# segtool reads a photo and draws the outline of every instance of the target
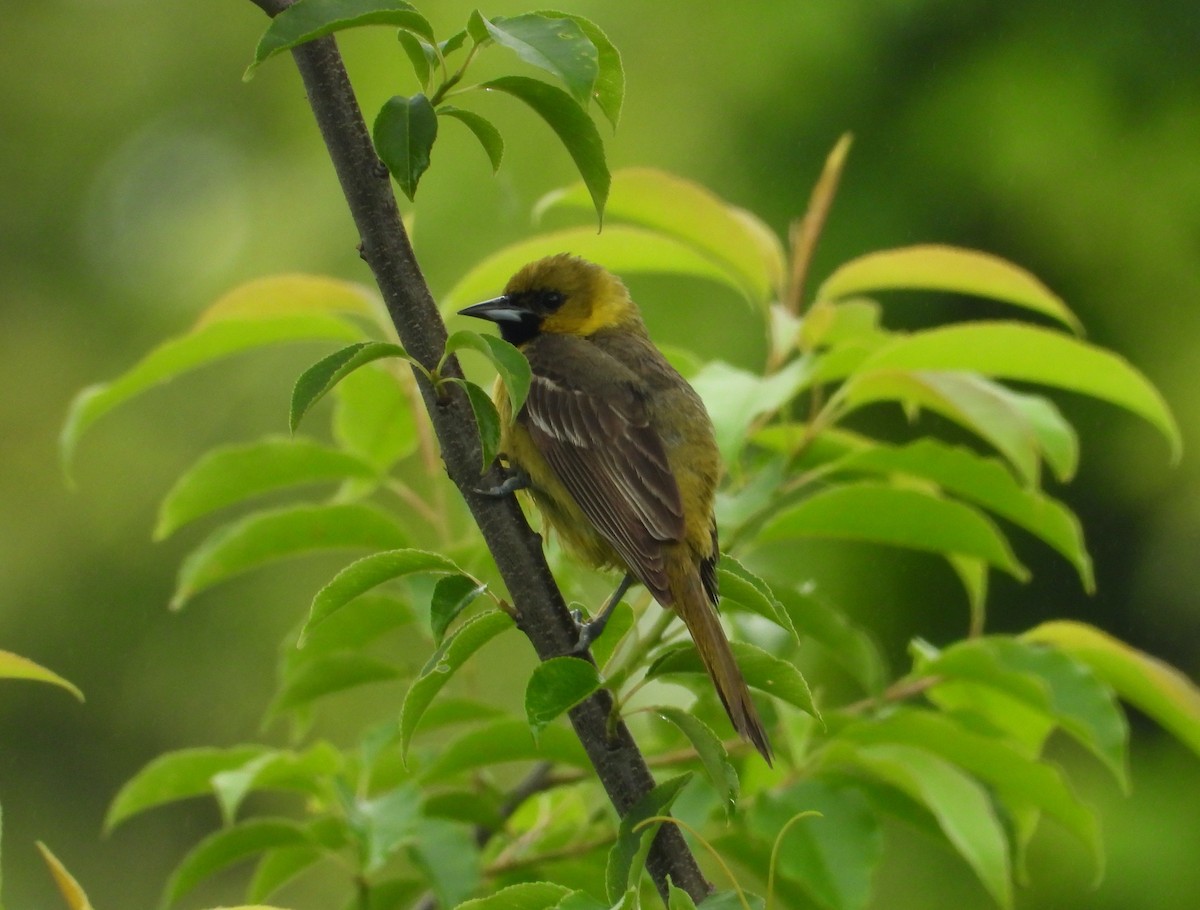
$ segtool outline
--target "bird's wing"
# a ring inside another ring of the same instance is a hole
[[[684,513],[679,489],[671,470],[663,441],[648,419],[644,389],[632,372],[587,342],[574,340],[567,351],[529,351],[534,378],[520,418],[536,447],[589,520],[625,561],[630,570],[662,604],[672,600],[665,568],[665,544],[684,539]]]

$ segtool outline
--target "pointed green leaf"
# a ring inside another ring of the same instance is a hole
[[[355,597],[353,609],[341,609],[313,628],[304,630],[303,645],[285,646],[281,681],[286,683],[291,674],[305,664],[341,651],[360,651],[387,632],[414,621],[413,611],[408,604],[394,597],[368,593]]]
[[[743,287],[726,269],[695,248],[651,230],[617,225],[608,227],[600,233],[588,228],[573,228],[544,234],[506,247],[488,257],[474,267],[442,298],[441,309],[445,314],[493,295],[524,265],[534,260],[566,251],[602,264],[615,273],[673,274],[701,278],[723,284],[741,295]]]
[[[728,818],[734,810],[740,793],[740,782],[723,743],[709,727],[692,714],[675,707],[658,706],[653,711],[673,724],[685,735],[695,750],[707,777],[722,800]]]
[[[603,31],[593,22],[581,16],[554,10],[539,10],[538,14],[549,17],[569,19],[580,27],[597,51],[598,72],[593,89],[592,96],[614,129],[617,127],[623,103],[625,88],[625,80],[623,66],[619,51]]]
[[[1170,445],[1172,460],[1178,460],[1181,449],[1180,431],[1174,417],[1158,390],[1121,356],[1054,331],[1018,323],[1002,322],[978,322],[940,327],[903,336],[875,352],[860,368],[862,375],[881,369],[922,370],[966,370],[997,378],[1052,386],[1107,401],[1144,418],[1163,433]]]
[[[163,897],[164,905],[172,905],[208,877],[236,863],[273,848],[302,846],[308,842],[302,827],[291,821],[264,818],[248,820],[236,826],[219,830],[201,840],[178,865],[168,880]]]
[[[376,151],[408,199],[413,200],[420,178],[429,167],[431,151],[437,136],[438,118],[429,100],[424,94],[419,93],[411,97],[394,96],[384,103],[375,120],[372,130],[372,136]]]
[[[440,907],[461,907],[465,899],[478,888],[481,872],[480,868],[479,847],[470,828],[441,819],[422,817],[417,821],[407,852],[411,860],[430,884]]]
[[[780,584],[775,587],[776,595],[798,633],[819,644],[830,657],[841,666],[869,693],[881,692],[886,676],[885,662],[877,645],[868,633],[850,622],[841,612],[826,604],[821,596],[814,591],[798,590]]]
[[[722,553],[717,573],[722,610],[737,607],[760,616],[788,631],[794,640],[798,640],[797,632],[788,615],[768,584],[731,556]]]
[[[311,605],[309,617],[301,636],[301,647],[309,631],[362,594],[388,581],[416,573],[457,573],[462,572],[453,561],[439,554],[415,549],[396,549],[371,554],[352,563],[343,569],[316,594]]]
[[[527,718],[535,739],[550,722],[594,693],[602,685],[597,667],[591,661],[574,657],[557,657],[540,663],[531,675],[526,688],[524,704]]]
[[[487,586],[468,576],[456,573],[439,579],[432,594],[430,610],[430,622],[435,644],[440,645],[450,624],[479,596],[486,590]]]
[[[948,291],[984,297],[1017,305],[1051,317],[1081,335],[1083,326],[1063,301],[1028,271],[996,256],[972,250],[939,245],[919,245],[868,254],[846,263],[829,276],[818,291],[817,299],[833,299],[884,290],[906,289]]]
[[[232,825],[242,802],[251,791],[257,789],[276,789],[291,790],[316,796],[322,795],[322,786],[318,778],[330,777],[340,770],[344,763],[340,751],[328,743],[318,742],[303,752],[287,750],[268,752],[254,758],[238,768],[218,772],[210,779],[225,825]]]
[[[826,488],[772,518],[759,533],[757,540],[762,543],[805,537],[825,537],[883,544],[941,553],[975,556],[1023,581],[1029,573],[1016,559],[1003,535],[987,517],[977,510],[960,502],[939,498],[917,490],[867,483]]]
[[[609,854],[606,875],[607,896],[611,902],[617,902],[629,887],[634,887],[641,870],[634,864],[644,837],[651,836],[657,829],[658,823],[639,827],[647,819],[666,814],[682,790],[690,781],[693,775],[689,772],[659,784],[635,803],[623,816],[620,823],[617,840]]]
[[[518,76],[506,76],[483,83],[482,88],[507,93],[522,101],[536,112],[554,131],[568,151],[587,186],[597,214],[598,221],[602,221],[611,180],[606,161],[603,142],[594,124],[581,107],[565,92],[539,80]]]
[[[72,402],[60,436],[60,452],[64,470],[69,470],[73,455],[81,437],[96,421],[120,405],[143,393],[184,373],[227,356],[267,345],[299,341],[352,340],[361,336],[361,332],[343,319],[324,314],[301,314],[240,320],[216,320],[196,327],[189,333],[164,342],[144,357],[132,368],[113,381],[89,386],[76,395]]]
[[[454,910],[546,910],[571,893],[569,888],[550,882],[525,882],[503,888],[486,897],[470,900],[457,906]]]
[[[475,136],[487,155],[494,173],[499,169],[503,159],[504,143],[501,134],[489,120],[471,111],[461,109],[447,104],[437,107],[437,115],[442,116],[450,116],[464,124]]]
[[[609,218],[630,222],[666,235],[700,251],[727,272],[746,299],[762,308],[777,296],[784,280],[784,253],[780,241],[751,214],[726,202],[701,185],[660,170],[649,168],[625,168],[614,173],[606,210]],[[534,209],[538,216],[555,209],[577,210],[590,204],[584,184],[576,184],[547,194]]]
[[[356,800],[351,810],[351,826],[360,845],[363,869],[368,875],[377,872],[400,847],[414,838],[420,819],[421,792],[411,781],[368,800]]]
[[[972,868],[992,897],[1004,908],[1012,907],[1011,864],[1009,846],[1003,830],[985,790],[965,774],[943,759],[925,750],[901,744],[880,744],[834,750],[836,758],[859,767],[893,786],[929,810],[949,841]]]
[[[1180,671],[1090,625],[1065,620],[1042,623],[1023,635],[1023,639],[1053,646],[1086,665],[1121,697],[1155,720],[1196,753],[1200,755],[1200,689]]]
[[[260,902],[272,895],[307,869],[327,857],[327,853],[316,846],[299,846],[266,850],[257,865],[251,881],[247,887],[246,898],[251,901]]]
[[[212,778],[220,772],[234,770],[269,752],[266,747],[245,745],[222,749],[212,748],[195,748],[178,750],[155,758],[123,785],[109,807],[104,823],[104,831],[109,831],[131,816],[163,804],[210,793],[212,788]]]
[[[63,677],[29,659],[8,651],[0,650],[0,678],[33,680],[53,684],[65,689],[73,695],[82,703],[85,699],[81,690]]]
[[[981,506],[1009,520],[1045,541],[1072,563],[1089,593],[1094,587],[1092,568],[1078,520],[1067,507],[1036,489],[1023,486],[998,462],[981,457],[964,448],[949,445],[933,439],[924,439],[901,447],[880,445],[851,454],[835,465],[838,471],[865,471],[887,474],[895,473],[932,481],[944,491]]]
[[[278,560],[320,550],[347,548],[392,549],[403,545],[406,535],[393,518],[376,507],[363,504],[304,505],[254,513],[216,530],[191,552],[181,565],[170,608],[179,609],[198,593],[236,575]]]
[[[787,702],[820,720],[820,715],[816,708],[808,685],[801,673],[794,665],[754,645],[733,640],[730,645],[747,684],[751,687]],[[646,672],[646,678],[656,678],[669,673],[706,674],[704,666],[694,646],[688,645],[667,652],[654,661]]]
[[[372,466],[351,454],[301,438],[268,437],[249,444],[219,447],[206,453],[178,479],[161,504],[154,534],[155,539],[161,540],[188,523],[218,510],[268,492],[303,484],[372,478],[376,475]]]
[[[363,365],[382,358],[397,357],[411,361],[404,349],[394,343],[378,342],[360,342],[346,347],[324,358],[306,370],[297,380],[293,389],[289,419],[290,430],[294,433],[306,412],[346,376]]]
[[[591,768],[587,754],[579,740],[572,731],[562,726],[547,726],[535,742],[526,720],[506,717],[475,725],[449,743],[439,746],[432,762],[420,772],[422,780],[432,783],[439,783],[463,773],[492,768],[507,762],[549,761],[583,769]]]
[[[433,69],[437,64],[437,57],[432,45],[408,30],[400,29],[397,34],[397,38],[414,69],[414,73],[421,85],[423,90],[428,91],[430,87],[430,82]]]
[[[399,460],[416,451],[419,439],[417,421],[426,419],[424,413],[415,413],[413,401],[406,392],[406,377],[398,377],[380,365],[357,370],[343,377],[335,388],[335,403],[332,428],[334,438],[342,448],[366,460],[382,472],[390,468]]]
[[[496,369],[507,390],[513,415],[519,413],[524,404],[531,384],[532,374],[526,357],[516,347],[500,338],[492,335],[485,335],[469,330],[461,330],[453,333],[447,340],[445,350],[446,354],[459,351],[465,348],[479,352],[489,359]],[[484,462],[490,465],[490,460]]]
[[[446,640],[434,653],[408,691],[403,702],[400,721],[401,751],[406,756],[412,738],[425,711],[436,695],[472,654],[497,635],[513,627],[514,622],[508,614],[497,609],[477,614],[466,621],[453,636]]]
[[[513,51],[524,61],[557,77],[563,82],[572,97],[582,105],[588,103],[599,74],[598,51],[579,24],[571,18],[555,18],[539,13],[527,13],[517,16],[483,20],[489,34],[496,43]]]
[[[1025,707],[1055,723],[1097,757],[1110,771],[1123,787],[1128,787],[1127,751],[1128,729],[1124,716],[1115,702],[1112,691],[1086,666],[1065,653],[1051,647],[1000,636],[991,636],[957,643],[941,652],[918,660],[916,672],[922,675],[935,675],[948,682],[963,681],[996,689]]]
[[[311,40],[345,29],[369,25],[393,25],[422,36],[429,42],[435,40],[431,27],[412,5],[401,0],[298,0],[274,17],[258,43],[253,61],[247,69],[244,79],[250,78],[258,64],[279,53]]]
[[[673,881],[668,878],[668,910],[697,910],[696,904],[688,893],[675,886]]]
[[[481,475],[486,472],[496,459],[499,453],[502,436],[501,418],[489,393],[476,384],[469,381],[462,381],[473,413],[480,439],[481,453]]]
[[[369,655],[342,652],[307,660],[288,675],[269,706],[267,712],[268,717],[275,717],[287,712],[307,707],[316,700],[361,686],[401,678],[403,674],[396,666]]]
[[[811,383],[811,368],[805,360],[795,359],[768,377],[734,367],[721,361],[710,361],[690,382],[704,401],[714,425],[718,446],[725,461],[731,463],[736,461],[748,432],[757,420],[780,409]]]
[[[1077,798],[1062,771],[1048,763],[1030,758],[1001,738],[974,731],[944,713],[910,708],[901,708],[873,720],[856,723],[840,731],[839,738],[859,743],[896,743],[928,750],[955,764],[988,785],[1000,800],[1015,809],[1035,807],[1053,817],[1088,848],[1096,865],[1098,879],[1103,870],[1103,848],[1097,815]]]

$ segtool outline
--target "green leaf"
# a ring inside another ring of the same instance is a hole
[[[883,290],[909,289],[945,291],[979,296],[1014,304],[1054,319],[1082,335],[1082,324],[1065,303],[1028,271],[996,256],[972,250],[939,245],[919,245],[873,253],[857,258],[843,265],[827,278],[818,291],[817,299],[834,299]]]
[[[593,87],[593,97],[613,128],[617,127],[624,98],[625,84],[623,65],[619,51],[603,31],[593,22],[581,16],[554,10],[539,10],[540,15],[571,20],[580,27],[597,51],[598,74]]]
[[[1200,755],[1200,689],[1180,671],[1090,625],[1060,619],[1042,624],[1022,635],[1024,640],[1050,645],[1086,665],[1121,697],[1155,720],[1196,753]]]
[[[375,119],[372,131],[372,138],[378,154],[408,199],[413,200],[420,178],[429,167],[431,150],[437,137],[438,118],[430,101],[424,94],[419,93],[411,97],[394,96],[384,103]]]
[[[397,34],[397,39],[412,65],[416,76],[424,91],[429,91],[431,76],[434,68],[437,64],[437,56],[431,44],[423,40],[413,33],[404,29],[400,29]]]
[[[900,708],[874,720],[857,723],[838,732],[839,738],[858,743],[898,743],[928,750],[953,763],[987,784],[999,799],[1015,810],[1032,807],[1045,812],[1059,822],[1088,848],[1097,867],[1097,880],[1103,872],[1103,849],[1098,818],[1072,791],[1062,772],[1050,764],[1030,758],[1001,738],[971,730],[945,713],[911,708]]]
[[[310,705],[315,700],[360,686],[397,679],[404,675],[394,666],[370,655],[351,653],[334,653],[306,661],[290,673],[268,707],[267,716],[272,717]]]
[[[504,147],[503,139],[500,133],[490,121],[478,114],[449,105],[443,104],[437,108],[437,114],[451,117],[461,122],[475,135],[488,157],[494,173],[498,170],[502,162]]]
[[[393,597],[376,594],[363,594],[354,599],[353,609],[340,610],[314,628],[305,630],[303,645],[285,646],[282,676],[285,682],[288,676],[304,664],[340,651],[356,651],[361,650],[387,632],[412,622],[414,618],[412,610],[408,604]]]
[[[1023,581],[1029,573],[1016,559],[1003,535],[987,517],[972,507],[915,490],[870,483],[856,483],[822,490],[772,518],[759,533],[757,540],[761,543],[805,537],[823,537],[861,541],[942,553],[977,557]]]
[[[535,739],[550,722],[588,697],[602,686],[597,666],[590,661],[574,657],[557,657],[540,663],[531,675],[526,688],[524,704],[527,718]]]
[[[809,364],[797,358],[767,377],[734,367],[721,361],[710,361],[690,382],[703,400],[713,422],[717,440],[723,459],[728,463],[735,463],[751,428],[758,419],[776,412],[810,384],[812,376]]]
[[[1020,399],[1029,399],[973,373],[923,371],[873,370],[853,377],[843,391],[844,413],[880,401],[898,400],[908,412],[920,407],[938,413],[976,434],[993,446],[1008,460],[1025,483],[1035,485],[1039,482],[1041,457],[1043,453],[1061,480],[1073,473],[1077,459],[1077,441],[1073,431],[1053,406],[1042,399],[1043,409],[1035,415]]]
[[[464,900],[478,887],[480,876],[479,848],[470,829],[465,826],[434,818],[421,818],[417,824],[408,851],[413,863],[430,883],[441,907],[461,907]]]
[[[747,684],[751,687],[787,702],[820,720],[820,715],[815,706],[807,683],[798,669],[792,664],[756,646],[745,642],[731,641],[730,645]],[[646,678],[655,678],[672,673],[705,674],[704,666],[694,646],[689,645],[668,651],[653,662],[646,672]]]
[[[537,113],[554,131],[568,151],[588,188],[597,214],[598,221],[602,221],[611,180],[606,161],[603,142],[594,124],[581,107],[565,92],[539,80],[518,76],[506,76],[483,83],[481,87],[510,94],[522,101]]]
[[[453,333],[447,340],[445,350],[447,355],[465,348],[479,352],[489,359],[497,371],[507,390],[513,415],[519,413],[525,402],[532,380],[531,369],[524,355],[513,345],[494,335],[484,335],[468,330],[461,330]]]
[[[421,791],[410,781],[369,800],[357,800],[350,808],[350,825],[360,844],[362,870],[369,875],[378,871],[399,848],[414,837],[420,817]]]
[[[527,13],[517,16],[483,20],[489,34],[496,43],[513,51],[524,61],[557,77],[563,82],[572,97],[583,106],[590,98],[599,74],[598,50],[578,23],[570,18],[554,18],[538,13]]]
[[[383,473],[399,460],[416,451],[419,437],[416,421],[425,419],[424,415],[415,413],[412,399],[406,393],[405,380],[377,366],[357,370],[343,377],[335,388],[335,405],[332,426],[333,436],[341,447],[369,462]]]
[[[187,855],[176,868],[168,880],[163,897],[164,907],[173,904],[208,877],[236,863],[273,848],[302,846],[308,843],[303,828],[294,822],[274,819],[251,819],[233,827],[220,830],[202,839]]]
[[[901,744],[880,744],[837,750],[837,757],[859,767],[891,785],[929,810],[952,845],[969,864],[992,897],[1005,909],[1012,906],[1011,862],[1008,843],[985,790],[947,761],[925,750]]]
[[[599,263],[615,273],[675,274],[709,280],[729,286],[736,293],[743,294],[743,288],[727,270],[697,249],[654,231],[617,225],[606,227],[601,234],[588,228],[573,228],[544,234],[506,247],[488,257],[471,269],[442,299],[441,308],[445,314],[493,295],[524,265],[539,258],[567,251]]]
[[[695,750],[706,775],[723,802],[727,817],[731,816],[736,806],[740,791],[739,779],[722,742],[711,729],[694,715],[675,707],[657,706],[653,711],[673,724],[685,735]]]
[[[321,786],[317,779],[334,775],[344,764],[341,753],[334,747],[324,742],[318,742],[300,754],[289,750],[267,752],[250,760],[240,767],[216,773],[210,779],[225,825],[232,825],[242,801],[253,789],[285,789],[321,796]]]
[[[474,726],[452,741],[439,747],[433,760],[421,773],[422,780],[429,782],[442,782],[459,774],[497,766],[504,763],[545,760],[587,770],[591,766],[587,755],[574,732],[561,726],[549,726],[534,740],[526,720],[506,717]]]
[[[882,690],[887,675],[884,659],[877,645],[868,633],[850,622],[843,614],[826,604],[819,595],[811,591],[793,589],[781,584],[775,586],[776,596],[786,611],[797,632],[821,646],[830,657],[841,666],[869,693],[876,693]]]
[[[206,453],[178,479],[160,506],[154,537],[158,540],[164,539],[186,524],[220,509],[264,493],[302,484],[373,478],[376,474],[373,466],[350,454],[306,439],[277,437],[269,437],[249,444],[219,447]]]
[[[722,553],[717,572],[722,609],[734,607],[759,615],[787,631],[794,641],[798,641],[797,632],[790,618],[768,584],[731,556]]]
[[[438,647],[406,694],[401,711],[400,726],[402,754],[406,756],[411,740],[424,713],[436,695],[472,654],[497,635],[513,627],[514,622],[508,614],[497,609],[477,614],[466,621],[455,634]]]
[[[294,433],[304,415],[344,377],[365,364],[383,358],[398,357],[412,362],[403,348],[396,344],[384,342],[360,342],[346,347],[324,358],[306,370],[297,380],[293,389],[289,419],[290,430]]]
[[[104,831],[109,831],[131,816],[163,804],[210,793],[212,788],[212,778],[220,772],[238,769],[270,751],[265,747],[244,745],[224,749],[210,748],[195,748],[178,750],[155,758],[124,784],[109,807],[104,823]]]
[[[253,61],[247,69],[244,78],[249,79],[258,65],[274,55],[303,43],[345,29],[369,25],[394,25],[421,36],[430,42],[435,41],[431,27],[411,4],[398,0],[299,0],[274,17],[258,43]]]
[[[303,872],[323,859],[327,854],[320,848],[313,846],[300,846],[266,850],[258,863],[246,893],[246,899],[259,903],[276,892]]]
[[[877,814],[858,790],[819,779],[805,779],[778,791],[766,791],[759,796],[747,816],[748,829],[767,843],[774,843],[787,826],[778,848],[778,875],[801,885],[821,906],[835,910],[864,910],[869,901],[873,874],[883,855],[883,834]],[[792,823],[797,816],[805,813],[814,815]]]
[[[924,439],[902,447],[880,445],[851,454],[834,466],[837,471],[865,471],[887,475],[893,473],[933,481],[944,491],[981,506],[1009,520],[1045,541],[1071,562],[1088,592],[1094,591],[1094,579],[1080,524],[1072,512],[1061,503],[1045,495],[1039,490],[1023,486],[998,462],[980,457],[965,448],[952,446],[933,439]]]
[[[463,574],[445,576],[437,581],[431,598],[430,621],[435,644],[440,645],[448,628],[455,618],[486,590],[487,585]]]
[[[180,609],[199,592],[239,574],[274,561],[315,551],[342,548],[392,549],[404,544],[405,534],[389,514],[366,504],[337,504],[333,505],[302,505],[254,513],[216,530],[186,557],[180,568],[170,608]]]
[[[697,910],[696,905],[689,894],[681,889],[676,887],[672,881],[668,878],[668,910]]]
[[[487,897],[470,900],[458,906],[454,910],[546,910],[571,893],[569,888],[550,882],[526,882],[503,888]]]
[[[311,605],[309,616],[301,636],[301,645],[310,630],[362,594],[388,581],[416,573],[460,573],[461,571],[453,561],[439,554],[415,549],[396,549],[372,554],[356,561],[342,570],[316,594]]]
[[[1026,707],[1056,723],[1101,761],[1123,787],[1128,788],[1127,749],[1128,729],[1124,716],[1114,701],[1112,691],[1085,666],[1068,655],[1051,647],[998,636],[962,641],[917,663],[917,674],[938,676],[947,682],[964,681],[996,689]]]
[[[486,472],[498,456],[502,438],[501,418],[489,393],[473,382],[462,380],[462,384],[467,394],[479,434],[481,450],[481,475]]]
[[[1002,322],[978,322],[940,327],[903,336],[875,352],[861,365],[860,374],[869,375],[872,370],[967,370],[1002,379],[1042,384],[1102,399],[1142,417],[1162,432],[1171,446],[1172,459],[1178,461],[1182,446],[1178,425],[1158,390],[1121,356],[1057,332],[1018,323]]]
[[[133,398],[186,372],[233,354],[272,344],[301,341],[336,340],[349,341],[361,336],[361,332],[343,319],[323,314],[302,313],[292,316],[272,316],[242,320],[224,319],[199,324],[187,334],[166,341],[150,352],[129,370],[113,381],[89,386],[78,393],[72,401],[60,437],[60,454],[64,470],[69,472],[73,455],[83,434],[102,417]]]
[[[701,185],[660,170],[649,168],[627,168],[614,172],[606,209],[609,218],[630,222],[666,235],[698,250],[727,273],[731,282],[748,301],[762,308],[778,295],[783,283],[785,267],[783,247],[776,236],[753,215],[726,202]],[[534,212],[539,217],[555,209],[574,211],[590,205],[584,184],[576,184],[550,193],[538,202]]]
[[[27,658],[5,650],[0,650],[0,678],[32,680],[43,682],[58,686],[68,691],[81,702],[85,700],[82,691],[75,685],[59,675]]]
[[[689,772],[659,784],[635,803],[623,816],[620,823],[617,840],[609,854],[606,875],[607,896],[610,902],[617,902],[629,887],[635,887],[641,869],[634,865],[644,836],[653,836],[659,823],[638,828],[647,819],[666,814],[682,790],[690,781],[693,775]]]

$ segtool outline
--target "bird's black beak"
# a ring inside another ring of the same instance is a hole
[[[459,314],[488,320],[496,323],[511,322],[521,323],[530,320],[535,314],[517,304],[509,296],[501,296],[478,303],[458,311]]]
[[[543,319],[542,315],[517,302],[513,297],[505,295],[479,303],[458,311],[462,315],[485,319],[496,323],[500,331],[501,338],[510,343],[519,346],[530,340],[538,334]]]

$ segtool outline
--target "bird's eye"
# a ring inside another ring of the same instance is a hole
[[[541,301],[542,307],[546,313],[554,312],[562,306],[566,299],[566,295],[558,291],[543,291],[541,295]]]

